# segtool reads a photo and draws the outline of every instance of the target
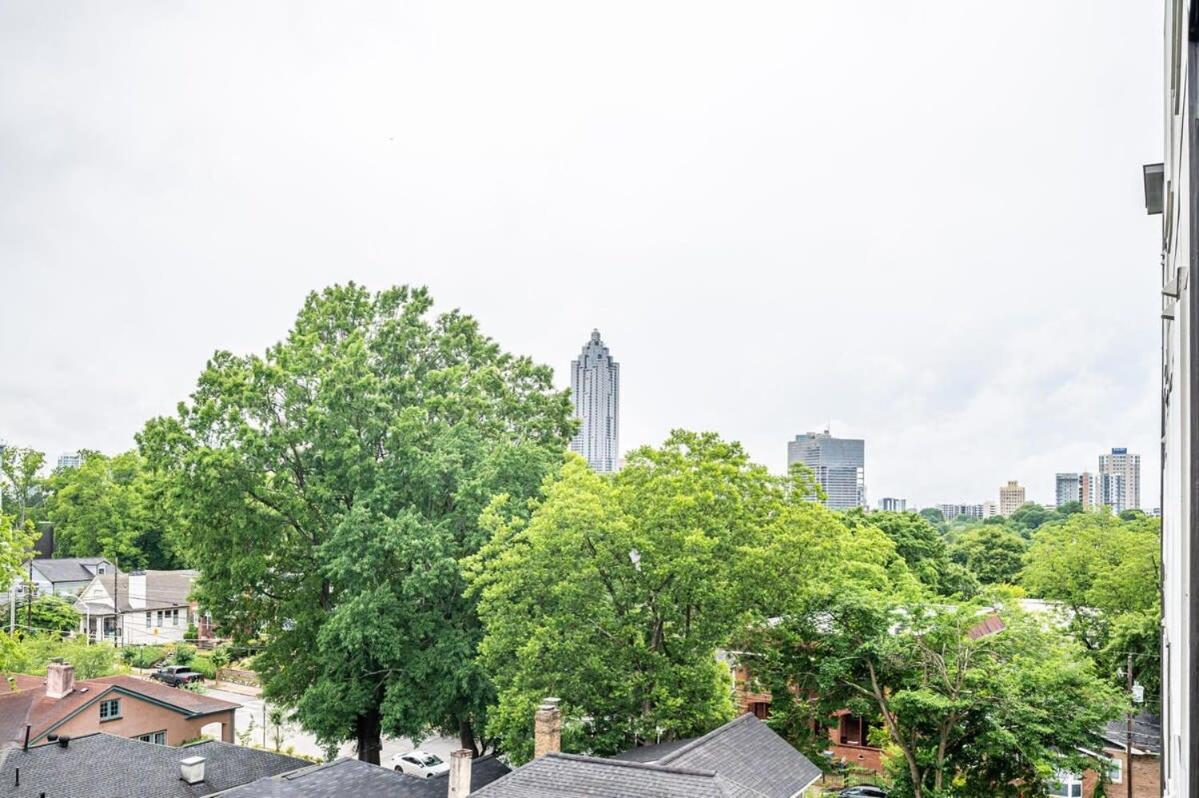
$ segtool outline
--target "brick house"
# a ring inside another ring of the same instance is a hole
[[[1126,745],[1128,738],[1127,721],[1121,720],[1110,722],[1100,734],[1102,745],[1101,752],[1091,752],[1110,761],[1109,781],[1102,792],[1096,791],[1100,775],[1094,771],[1087,771],[1079,778],[1067,778],[1056,794],[1061,797],[1071,795],[1070,789],[1077,785],[1080,791],[1072,794],[1093,798],[1127,798],[1127,766]],[[1157,798],[1162,794],[1161,781],[1161,722],[1159,717],[1144,712],[1134,718],[1132,738],[1132,777],[1134,798]]]
[[[200,738],[207,731],[218,735],[223,742],[232,743],[234,739],[234,712],[240,705],[125,675],[75,681],[73,666],[56,661],[50,665],[46,677],[18,675],[3,682],[0,695],[0,742],[34,745],[49,740],[52,735],[73,737],[98,732],[172,746]]]

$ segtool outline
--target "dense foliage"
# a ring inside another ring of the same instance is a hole
[[[326,744],[355,738],[360,758],[378,763],[382,732],[418,737],[432,728],[458,732],[465,746],[474,748],[493,696],[487,675],[473,660],[481,632],[458,565],[486,539],[477,519],[494,494],[530,497],[564,450],[573,427],[567,394],[553,390],[550,369],[503,352],[470,317],[454,311],[430,319],[432,301],[424,289],[397,288],[374,294],[352,283],[309,296],[288,336],[261,356],[216,352],[177,417],[152,420],[140,438],[143,453],[172,489],[186,559],[205,569],[197,592],[227,635],[243,641],[261,637],[263,649],[255,659],[268,698],[295,709],[294,717]]]
[[[662,447],[637,449],[620,472],[609,476],[595,475],[580,458],[569,457],[558,476],[547,483],[532,509],[505,497],[494,502],[487,516],[494,535],[474,563],[474,587],[481,595],[479,610],[488,632],[480,650],[497,686],[498,702],[491,726],[506,753],[521,762],[532,752],[530,717],[539,699],[550,694],[562,697],[567,717],[564,745],[570,750],[612,754],[642,742],[701,734],[732,716],[730,672],[716,655],[751,619],[766,617],[794,597],[826,581],[832,571],[886,580],[889,567],[906,572],[892,545],[877,529],[863,524],[852,532],[821,506],[801,500],[811,486],[775,476],[749,461],[741,447],[708,434],[675,432]]]

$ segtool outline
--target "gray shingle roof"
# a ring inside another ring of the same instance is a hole
[[[94,569],[88,570],[85,565],[94,566],[102,562],[108,562],[103,558],[95,557],[85,558],[55,558],[33,559],[32,564],[46,579],[53,583],[68,582],[83,582],[90,581],[94,575]]]
[[[737,794],[715,773],[641,763],[554,753],[538,758],[478,791],[471,791],[472,798],[731,798]]]
[[[305,761],[276,753],[211,741],[175,748],[99,733],[72,738],[67,749],[53,743],[32,747],[26,751],[16,747],[0,752],[0,794],[14,798],[37,798],[44,793],[47,798],[195,798],[308,765]],[[205,782],[189,786],[180,779],[180,761],[191,756],[203,756],[206,760]],[[20,787],[15,786],[18,767],[20,771]]]
[[[745,714],[659,759],[657,764],[714,771],[749,794],[769,798],[790,798],[821,776],[819,768],[752,714]]]
[[[508,798],[518,796],[596,796],[653,795],[665,798],[683,798],[694,795],[723,795],[729,798],[791,798],[820,777],[819,768],[750,713],[746,714],[696,739],[669,742],[637,748],[607,760],[554,754],[554,761],[545,765],[546,756],[522,767],[479,794],[480,798]],[[626,769],[604,768],[605,764],[622,766]]]
[[[1133,747],[1152,754],[1160,754],[1161,750],[1162,729],[1160,717],[1147,712],[1143,712],[1134,717],[1132,739]],[[1103,739],[1121,747],[1125,746],[1128,736],[1127,723],[1125,719],[1109,722],[1101,735]]]
[[[352,796],[356,798],[445,798],[448,792],[448,775],[426,779],[396,772],[390,769],[347,758],[325,764],[312,766],[271,778],[265,778],[219,794],[221,798],[325,798],[329,796]],[[477,759],[472,764],[472,792],[509,772],[507,767],[493,757]]]

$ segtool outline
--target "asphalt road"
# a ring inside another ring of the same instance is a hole
[[[235,713],[236,732],[240,735],[252,729],[252,744],[274,748],[276,732],[269,718],[270,708],[262,699],[209,687],[206,691],[207,695],[242,705]],[[322,758],[325,752],[312,735],[306,733],[296,724],[284,723],[281,736],[281,751],[291,747],[295,753]],[[420,748],[437,755],[447,762],[451,751],[459,747],[457,738],[433,737],[420,742]],[[389,766],[393,755],[406,752],[415,747],[413,741],[406,738],[384,738],[380,761],[385,766]],[[339,756],[356,757],[355,743],[348,742],[341,747]],[[264,719],[267,726],[265,740],[263,735]]]

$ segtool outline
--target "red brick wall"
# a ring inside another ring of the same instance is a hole
[[[1133,798],[1161,798],[1160,770],[1160,762],[1157,756],[1133,756]],[[1108,784],[1102,793],[1097,792],[1098,776],[1094,771],[1086,771],[1083,780],[1083,795],[1089,798],[1126,798],[1128,786],[1125,780],[1118,784]],[[1103,753],[1109,758],[1125,762],[1124,750],[1105,748]]]

